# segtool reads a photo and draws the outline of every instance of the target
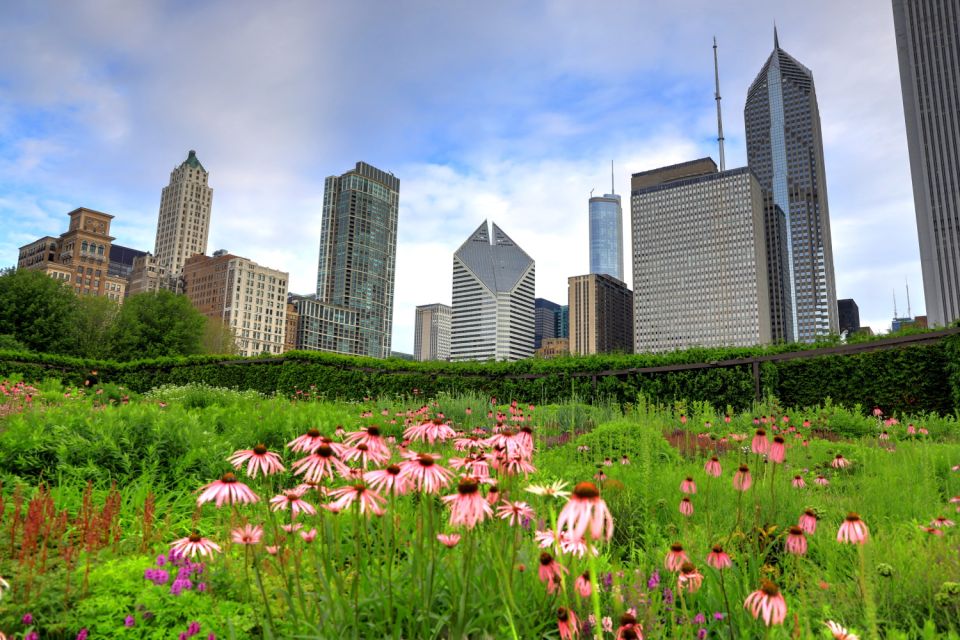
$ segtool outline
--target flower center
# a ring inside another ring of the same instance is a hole
[[[590,482],[580,482],[575,487],[573,493],[576,497],[583,499],[594,499],[599,497],[600,493],[596,486]]]
[[[693,482],[693,478],[688,476],[687,478],[686,476],[685,482],[691,483]]]
[[[369,426],[366,431],[368,435],[372,437],[376,437],[380,436],[381,433],[378,427],[374,426]]]
[[[476,481],[469,479],[464,479],[459,482],[457,490],[459,494],[464,495],[471,495],[477,493],[478,489],[478,484]]]
[[[761,584],[761,591],[768,596],[773,597],[779,595],[779,589],[776,584],[768,580],[763,580]]]
[[[428,467],[433,466],[435,462],[433,457],[428,454],[419,454],[417,459],[420,465],[424,467]]]
[[[624,613],[620,618],[620,625],[624,626],[636,624],[637,620],[636,617],[628,613]]]
[[[804,514],[809,517],[811,517],[815,519],[819,519],[818,518],[817,514],[812,510],[808,509],[804,511]]]
[[[755,433],[756,437],[765,437],[766,433],[764,429],[757,429]]]
[[[368,451],[368,446],[365,444],[361,443],[356,446],[356,450],[364,452]]]
[[[545,566],[550,565],[553,561],[553,557],[548,553],[544,552],[540,554],[540,558],[539,560],[540,564]]]
[[[315,453],[321,457],[328,458],[333,456],[333,449],[329,445],[323,444],[316,449]]]
[[[803,530],[798,526],[790,526],[789,529],[789,534],[792,536],[799,536],[803,535]]]
[[[319,430],[315,428],[312,428],[308,430],[306,435],[310,437],[311,438],[317,438],[321,435]]]
[[[683,546],[679,543],[673,543],[670,548],[672,553],[680,553],[684,551],[684,550]]]
[[[784,438],[778,435],[773,438],[774,443],[780,444],[784,444],[785,442]]]
[[[399,466],[395,464],[392,464],[385,469],[391,475],[395,476],[400,474],[401,470]]]
[[[740,465],[738,469],[738,473],[745,474],[745,473],[749,473],[749,467],[746,465]]]
[[[681,572],[685,574],[690,574],[695,572],[695,566],[690,562],[684,562],[681,566]]]
[[[198,533],[194,532],[188,536],[188,540],[193,543],[201,542],[202,538]]]
[[[721,545],[714,545],[712,548],[712,552],[717,554],[721,554],[724,553],[723,549]]]
[[[253,448],[253,452],[258,456],[262,456],[267,453],[267,449],[265,445],[261,443],[257,445]]]
[[[855,523],[860,521],[860,518],[858,514],[851,512],[845,518],[847,522]]]
[[[569,617],[568,610],[562,607],[558,609],[558,620],[561,622],[567,622]]]
[[[710,462],[719,462],[719,461],[718,457],[714,456],[712,456],[710,460],[712,461]]]
[[[221,482],[226,483],[233,483],[237,482],[236,476],[232,472],[228,472],[221,477]]]

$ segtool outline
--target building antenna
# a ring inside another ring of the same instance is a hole
[[[894,313],[893,315],[895,320],[898,316],[897,311],[897,307],[895,289],[893,291],[893,296]]]
[[[615,195],[614,176],[614,162],[615,161],[611,160],[611,195]]]
[[[912,318],[912,314],[910,302],[909,289],[909,284],[905,276],[905,282],[907,299],[908,309],[907,317]]]
[[[715,69],[715,97],[717,109],[718,135],[720,170],[721,172],[725,171],[724,135],[723,135],[721,109],[721,99],[719,81],[718,60],[716,36],[713,37],[713,46]]]
[[[590,198],[593,198],[593,193],[595,189],[591,189],[590,192]]]

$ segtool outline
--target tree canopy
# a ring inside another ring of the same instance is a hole
[[[122,306],[110,334],[111,355],[117,360],[198,354],[202,352],[202,342],[206,326],[206,318],[193,308],[187,297],[167,291],[161,291],[154,293],[143,293],[128,297]]]

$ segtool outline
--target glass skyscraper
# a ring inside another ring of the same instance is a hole
[[[960,4],[955,0],[893,0],[893,12],[916,215],[927,317],[930,326],[947,325],[960,317],[960,52]]]
[[[326,177],[325,185],[317,286],[318,301],[355,310],[359,336],[357,354],[386,359],[391,355],[392,318],[395,275],[399,180],[394,175],[359,161],[355,168],[342,175]]]
[[[622,209],[620,196],[615,194],[606,194],[601,197],[590,197],[589,202],[589,220],[590,274],[607,274],[620,280],[624,281],[623,260]]]
[[[775,29],[774,50],[750,87],[744,110],[748,164],[760,182],[764,197],[772,328],[774,340],[810,342],[819,336],[838,332],[836,295],[820,120],[812,72],[780,48]]]

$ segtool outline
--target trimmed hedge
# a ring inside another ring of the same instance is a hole
[[[100,362],[49,355],[0,351],[0,377],[18,373],[26,379],[59,378],[68,384],[81,385],[90,369],[98,369],[101,380],[123,385],[139,393],[162,385],[201,382],[215,386],[294,394],[299,390],[331,398],[358,400],[367,397],[422,394],[478,392],[506,400],[514,398],[545,404],[572,397],[633,402],[640,393],[659,402],[707,400],[717,407],[749,408],[754,400],[754,382],[751,364],[678,371],[591,377],[606,371],[756,357],[811,348],[802,344],[763,348],[723,349],[693,349],[666,354],[612,355],[561,358],[553,360],[532,359],[510,363],[454,363],[381,360],[314,352],[291,352],[279,358],[252,358],[213,356],[196,356],[124,362]],[[820,404],[827,398],[846,406],[881,407],[886,411],[952,413],[960,404],[960,335],[951,335],[937,342],[845,355],[830,355],[761,363],[762,392],[776,396],[784,406],[802,407]]]

